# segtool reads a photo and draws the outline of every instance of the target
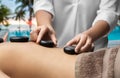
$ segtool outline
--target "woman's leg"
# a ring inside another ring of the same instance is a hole
[[[75,65],[76,55],[69,55],[64,53],[63,50],[64,49],[54,48],[49,48],[41,47],[41,46],[31,42],[29,43],[6,43],[0,44],[0,68],[1,70],[12,78],[74,78],[75,72]]]

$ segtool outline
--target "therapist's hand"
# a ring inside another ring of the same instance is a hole
[[[56,46],[57,42],[57,39],[56,38],[54,28],[53,30],[52,26],[48,25],[41,25],[43,26],[38,26],[35,30],[31,31],[31,36],[30,34],[31,41],[35,41],[36,43],[40,43],[39,42],[41,39],[46,40],[52,40]]]
[[[91,38],[88,34],[84,33],[82,33],[76,36],[65,45],[67,46],[76,45],[75,52],[78,53],[84,52],[93,51],[93,47],[94,49],[93,45],[92,36]]]

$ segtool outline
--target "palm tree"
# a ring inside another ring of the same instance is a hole
[[[17,19],[21,20],[19,19],[25,20],[25,14],[28,13],[29,13],[28,23],[29,22],[33,21],[32,20],[33,14],[33,7],[32,9],[33,4],[33,0],[16,0],[16,4],[20,4],[19,5],[16,9],[15,11],[16,13],[16,21]],[[29,24],[30,30],[31,28],[31,24]]]
[[[7,20],[8,20],[8,15],[10,15],[10,13],[11,13],[9,8],[1,3],[1,0],[0,2],[0,23],[6,26],[10,25],[9,24]]]

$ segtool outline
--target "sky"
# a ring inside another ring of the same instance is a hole
[[[15,4],[15,0],[1,0],[2,2],[2,4],[4,4],[11,9],[11,12],[14,13],[15,9],[17,6],[17,4]],[[18,24],[18,22],[11,20],[9,21],[13,23],[11,24]],[[33,19],[35,25],[36,25],[36,21],[37,20]],[[22,24],[26,24],[22,21],[21,20]]]
[[[1,0],[2,2],[2,4],[4,4],[11,9],[11,13],[13,13],[14,13],[15,9],[19,4],[15,4],[15,0]],[[27,12],[25,16],[26,16],[26,17],[27,19],[29,15],[28,14]],[[14,15],[15,14],[13,14],[13,15]]]
[[[17,5],[15,4],[15,0],[2,0],[2,4],[4,4],[11,9],[12,14],[13,13]]]

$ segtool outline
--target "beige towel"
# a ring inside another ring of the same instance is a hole
[[[98,50],[94,52],[85,53],[79,54],[76,62],[75,70],[75,74],[76,78],[114,78],[114,64],[117,52],[118,52],[118,48],[110,48],[108,49],[104,49]]]

